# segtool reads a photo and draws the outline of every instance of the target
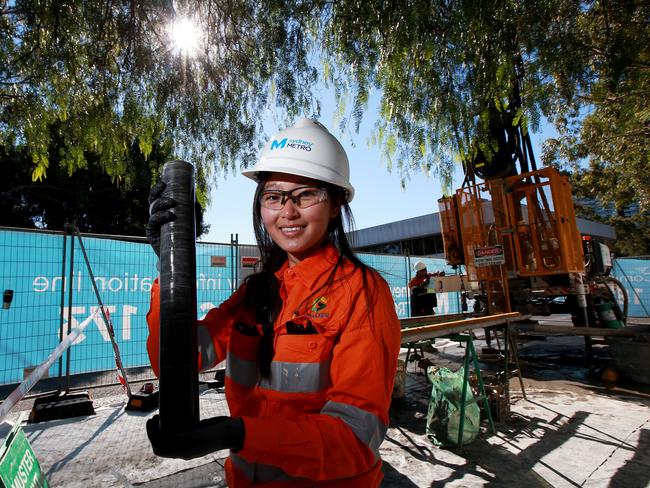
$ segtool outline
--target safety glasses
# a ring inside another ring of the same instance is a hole
[[[261,205],[266,208],[273,210],[281,210],[284,206],[287,200],[291,200],[295,206],[301,209],[307,208],[327,200],[327,190],[323,188],[305,186],[295,188],[289,191],[275,190],[265,190],[261,192],[259,199]]]

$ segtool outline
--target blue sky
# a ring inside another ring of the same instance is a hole
[[[376,116],[376,107],[370,107],[366,112],[359,133],[351,136],[341,136],[336,129],[333,119],[333,96],[329,99],[323,99],[323,115],[319,120],[340,140],[346,151],[350,162],[351,183],[355,188],[355,196],[351,204],[357,230],[395,221],[437,212],[438,208],[437,200],[442,196],[441,183],[439,179],[420,172],[412,174],[402,190],[398,172],[389,173],[381,157],[379,148],[369,146],[368,142]],[[218,186],[211,191],[211,203],[204,220],[210,225],[210,232],[199,240],[206,242],[230,243],[230,234],[238,234],[239,244],[255,244],[252,222],[252,202],[255,186],[253,181],[239,174],[218,178]],[[542,126],[540,133],[531,135],[537,160],[541,154],[541,144],[553,131],[547,126]],[[266,130],[270,137],[280,130],[270,115],[267,119]],[[454,189],[462,183],[462,170],[459,165],[455,171]]]

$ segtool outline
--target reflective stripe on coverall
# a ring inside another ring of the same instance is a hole
[[[237,488],[250,486],[277,487],[377,487],[383,478],[378,450],[388,427],[388,413],[400,344],[400,329],[391,294],[386,282],[375,272],[369,273],[365,290],[361,272],[346,260],[330,286],[324,286],[339,256],[332,244],[291,268],[286,263],[276,274],[281,284],[282,309],[275,323],[274,354],[270,378],[260,378],[256,359],[262,327],[254,322],[251,312],[240,305],[244,292],[242,287],[219,307],[211,310],[199,324],[200,360],[202,370],[226,359],[226,395],[231,415],[243,419],[246,430],[245,445],[238,453],[232,453],[225,467],[229,486]],[[151,309],[147,317],[150,331],[147,345],[154,372],[158,371],[158,286],[153,287]]]

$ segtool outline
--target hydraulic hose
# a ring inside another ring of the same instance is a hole
[[[618,308],[623,318],[623,322],[626,323],[627,319],[629,304],[629,300],[628,296],[627,291],[621,282],[617,279],[612,276],[607,276],[604,280],[605,284],[609,290],[612,295],[613,301],[614,306]],[[621,292],[623,299],[623,310],[620,310],[620,307],[616,299],[616,296],[612,287],[609,283],[613,283]]]
[[[196,323],[196,306],[195,190],[193,165],[184,161],[174,160],[166,163],[163,168],[162,180],[166,185],[163,195],[178,202],[172,210],[177,218],[173,221],[162,225],[160,236],[160,351],[159,408],[160,428],[162,435],[183,431],[199,422],[198,381],[198,361]]]

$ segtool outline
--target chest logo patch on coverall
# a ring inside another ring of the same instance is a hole
[[[310,318],[327,318],[330,314],[327,312],[321,312],[326,308],[327,304],[327,298],[324,296],[320,296],[313,301],[310,309],[311,313],[308,314]]]

